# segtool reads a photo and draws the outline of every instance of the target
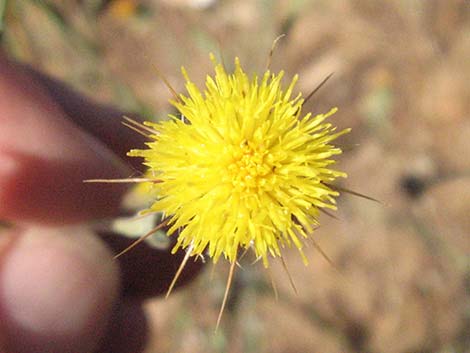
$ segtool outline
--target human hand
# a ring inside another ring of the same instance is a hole
[[[10,62],[0,51],[0,219],[15,224],[13,228],[0,233],[0,353],[43,352],[77,353],[84,352],[138,352],[142,349],[146,334],[145,317],[141,307],[141,299],[165,292],[184,255],[172,255],[166,251],[153,250],[143,243],[121,258],[119,263],[112,259],[112,254],[126,247],[130,240],[109,233],[98,236],[86,222],[116,215],[119,211],[120,199],[126,189],[123,184],[83,184],[84,179],[129,177],[133,172],[116,156],[124,156],[128,149],[142,147],[140,136],[125,128],[120,123],[122,114],[111,108],[91,103],[65,86],[27,67]],[[201,264],[189,262],[179,280],[180,284],[189,281],[199,269]]]

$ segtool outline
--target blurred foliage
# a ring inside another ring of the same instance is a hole
[[[0,39],[2,35],[4,30],[4,20],[6,4],[6,0],[1,0],[0,3]]]

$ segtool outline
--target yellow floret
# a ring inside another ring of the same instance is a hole
[[[280,256],[282,247],[294,245],[302,254],[303,240],[309,237],[318,223],[317,219],[320,208],[336,209],[335,198],[339,193],[327,185],[339,177],[346,177],[345,173],[330,168],[335,162],[332,157],[341,153],[341,149],[332,145],[332,141],[349,130],[336,131],[325,119],[336,112],[336,108],[327,113],[314,116],[302,113],[303,100],[300,94],[292,98],[293,87],[298,79],[296,75],[284,91],[282,84],[283,72],[276,74],[266,71],[260,80],[257,76],[249,78],[236,58],[234,71],[231,75],[212,57],[215,67],[215,77],[207,76],[205,91],[201,92],[182,68],[186,82],[187,96],[181,95],[172,104],[180,111],[180,116],[170,116],[170,120],[157,123],[147,123],[155,132],[146,150],[131,150],[128,155],[145,158],[145,163],[160,182],[154,185],[155,201],[148,211],[161,212],[169,218],[170,234],[176,234],[178,238],[173,251],[183,248],[191,249],[192,255],[207,254],[216,262],[222,255],[231,262],[235,261],[240,248],[252,248],[268,267],[268,256]]]

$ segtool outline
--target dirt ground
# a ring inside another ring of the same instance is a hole
[[[470,2],[463,0],[418,0],[402,1],[346,0],[258,0],[182,0],[46,1],[12,0],[4,11],[2,45],[13,55],[69,83],[86,94],[154,119],[171,112],[169,91],[155,73],[156,66],[180,92],[184,88],[179,66],[184,65],[199,85],[213,68],[207,53],[221,54],[229,66],[237,55],[248,72],[263,72],[273,39],[283,33],[271,61],[273,70],[285,70],[287,76],[301,75],[297,89],[306,95],[332,71],[333,77],[304,108],[318,114],[339,106],[333,122],[341,128],[352,127],[353,131],[340,141],[346,151],[339,165],[349,175],[340,185],[376,198],[380,203],[342,193],[335,219],[322,215],[315,239],[336,265],[330,265],[313,246],[305,250],[311,264],[305,267],[295,250],[287,251],[285,257],[298,290],[296,296],[280,263],[274,261],[270,271],[279,291],[279,299],[274,297],[269,277],[260,264],[252,265],[249,258],[238,272],[221,328],[214,335],[214,326],[225,286],[228,266],[220,262],[211,276],[211,265],[199,279],[167,300],[155,299],[146,304],[151,330],[147,352],[178,352],[363,353],[470,353]]]

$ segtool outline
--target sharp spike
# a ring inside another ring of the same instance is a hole
[[[263,257],[259,256],[256,258],[255,259],[250,265],[253,265],[260,261],[262,258]]]
[[[239,261],[242,260],[247,253],[250,248],[251,247],[246,247],[241,255],[238,259]]]
[[[309,238],[315,248],[329,264],[339,272],[338,268],[337,267],[331,259],[323,250],[320,246],[314,239],[315,238],[311,237]]]
[[[204,255],[200,254],[196,254],[194,257],[194,262],[195,262],[199,259],[201,259],[201,261],[204,265],[206,262]]]
[[[209,278],[211,282],[214,278],[215,271],[215,267],[216,267],[214,262],[212,262],[212,265],[210,273],[210,277]]]
[[[361,145],[359,144],[352,144],[346,145],[336,144],[336,146],[340,148],[342,152],[347,153],[353,151],[358,147]]]
[[[160,133],[157,130],[153,129],[148,126],[133,119],[126,116],[123,116],[123,118],[126,122],[135,127],[146,131],[152,134],[157,135]],[[125,123],[124,121],[123,124]]]
[[[151,136],[145,133],[133,126],[125,122],[122,122],[123,125],[132,130],[143,136],[148,139],[152,138],[151,137]]]
[[[323,213],[332,218],[336,220],[338,220],[340,219],[333,214],[327,211],[323,208],[319,207],[318,210]]]
[[[236,264],[238,268],[243,269],[243,268],[239,261],[236,261]]]
[[[164,220],[158,225],[135,241],[121,252],[114,256],[114,259],[116,259],[123,255],[136,246],[142,242],[150,236],[159,230],[167,224],[168,220]]]
[[[274,292],[275,300],[278,301],[279,299],[276,283],[275,282],[271,271],[269,267],[265,267],[266,270],[268,274],[270,281],[273,292]]]
[[[288,277],[290,284],[294,291],[297,296],[298,294],[298,292],[294,282],[292,276],[291,276],[286,263],[283,257],[281,256],[280,255],[281,262],[284,269]]]
[[[149,216],[154,215],[160,212],[158,211],[155,211],[151,212],[147,212],[142,214],[138,214],[131,218],[131,221],[137,221]]]
[[[236,263],[236,259],[234,259],[234,260],[231,264],[228,277],[225,291],[222,303],[217,320],[216,325],[215,331],[216,333],[220,324],[221,320],[227,301],[232,281]]]
[[[154,66],[155,72],[156,70],[157,75],[164,83],[170,92],[173,96],[176,101],[181,102],[181,100],[176,91],[171,85],[164,75],[162,74],[156,66]]]
[[[323,182],[323,184],[333,189],[334,190],[351,194],[352,195],[366,199],[372,201],[376,202],[381,204],[382,202],[381,201],[366,195],[358,192],[353,191],[349,189],[338,186]]]
[[[277,44],[279,40],[285,36],[285,34],[281,34],[273,41],[268,57],[266,64],[266,71],[270,70],[270,67],[272,59],[273,54]]]
[[[165,298],[168,298],[172,291],[175,285],[185,266],[190,257],[194,247],[192,243],[188,248],[186,252],[185,256],[182,261],[171,283],[165,296]]]
[[[332,72],[326,78],[325,77],[321,83],[316,86],[313,90],[305,99],[303,103],[304,104],[313,97],[313,96],[329,79],[333,76],[334,72]]]
[[[152,178],[126,178],[122,179],[89,179],[82,181],[85,183],[138,183],[147,182],[158,183],[162,182],[161,180]]]

